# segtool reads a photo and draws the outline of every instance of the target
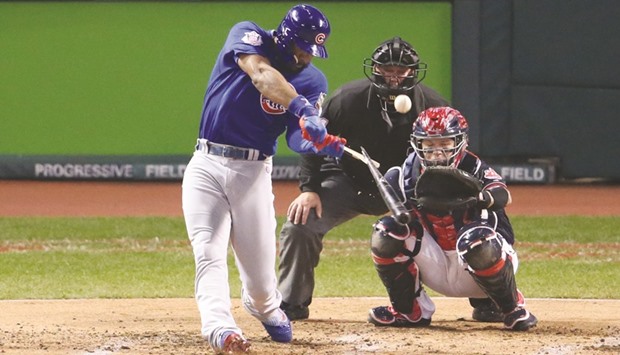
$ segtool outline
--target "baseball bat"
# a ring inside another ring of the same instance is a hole
[[[404,225],[410,222],[410,214],[392,187],[378,169],[374,165],[369,163],[372,160],[369,155],[363,147],[360,147],[363,155],[366,160],[366,163],[374,179],[382,197],[397,223]]]
[[[376,168],[380,168],[380,163],[377,162],[371,159],[369,160],[363,155],[360,153],[346,146],[344,146],[344,151],[349,155],[354,158],[363,162],[368,165],[368,162],[372,162],[372,163]]]

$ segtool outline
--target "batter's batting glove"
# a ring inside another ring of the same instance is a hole
[[[318,148],[324,141],[327,134],[327,131],[321,122],[319,116],[305,116],[300,119],[299,123],[301,128],[302,133],[302,137],[307,140],[312,141],[314,145]]]
[[[288,110],[300,118],[299,122],[301,129],[303,138],[312,142],[316,146],[322,143],[327,135],[327,131],[320,118],[318,110],[313,106],[310,103],[303,95],[298,95],[289,104]]]
[[[327,155],[338,158],[341,158],[344,152],[344,147],[347,142],[345,138],[343,138],[329,134],[326,134],[325,138],[321,144],[315,146],[319,153],[323,155]]]

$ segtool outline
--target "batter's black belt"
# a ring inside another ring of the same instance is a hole
[[[196,150],[207,154],[241,160],[262,161],[269,157],[256,149],[239,147],[211,142],[205,139],[198,139],[198,142],[196,146]]]

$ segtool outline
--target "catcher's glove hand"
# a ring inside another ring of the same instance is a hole
[[[480,180],[468,173],[462,170],[454,168],[441,167],[428,167],[417,180],[415,188],[415,201],[418,208],[437,213],[447,213],[451,211],[471,208],[476,206],[478,201],[478,197],[482,187]]]

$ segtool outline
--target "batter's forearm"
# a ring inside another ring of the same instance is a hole
[[[297,92],[284,77],[280,72],[271,66],[269,60],[259,55],[247,55],[240,57],[238,62],[239,66],[250,76],[253,84],[259,92],[270,100],[287,108],[292,100],[298,96]]]
[[[259,75],[252,79],[254,86],[260,91],[262,95],[268,98],[272,101],[281,105],[287,108],[293,99],[298,96],[296,91],[277,70],[271,67],[266,67]]]

